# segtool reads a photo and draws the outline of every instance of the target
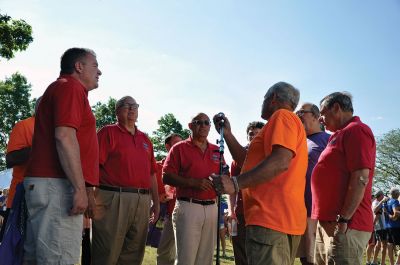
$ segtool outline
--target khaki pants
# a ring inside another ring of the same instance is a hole
[[[168,216],[165,220],[158,248],[157,249],[157,265],[173,265],[175,261],[176,255],[175,240],[173,227],[172,220],[171,216]]]
[[[151,199],[149,194],[144,194],[124,192],[117,192],[98,189],[96,191],[96,204],[95,217],[93,220],[92,258],[92,265],[112,265],[116,264],[121,265],[137,265],[141,264],[143,259],[148,228],[150,204]]]
[[[203,206],[199,204],[177,200],[173,214],[173,224],[176,242],[177,256],[176,265],[212,265],[217,233],[217,204]]]
[[[246,252],[249,265],[263,265],[267,264],[272,265],[292,265],[294,261],[301,236],[299,235],[289,235],[267,228],[259,226],[249,225],[246,228]]]
[[[83,215],[78,215],[70,216],[68,211],[72,208],[73,200],[73,189],[69,180],[58,178],[32,177],[26,177],[24,181],[25,195],[26,203],[28,211],[28,216],[26,230],[26,238],[24,244],[24,264],[42,264],[46,265],[55,264],[75,264],[79,262],[82,238]]]
[[[363,262],[363,253],[370,237],[372,232],[367,232],[350,229],[347,230],[346,233],[335,233],[334,237],[329,237],[325,231],[319,224],[317,228],[316,243],[315,260],[317,265],[361,265]]]

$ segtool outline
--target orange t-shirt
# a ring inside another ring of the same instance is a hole
[[[286,148],[292,151],[294,155],[287,170],[269,181],[247,189],[243,189],[244,211],[245,213],[246,225],[255,225],[264,227],[292,235],[302,235],[305,231],[307,217],[304,196],[308,158],[306,135],[304,128],[300,120],[294,113],[284,109],[280,109],[273,114],[268,122],[251,142],[249,148],[246,159],[242,168],[242,173],[249,171],[270,155],[275,144]]]
[[[35,118],[31,117],[17,122],[11,131],[7,148],[7,153],[18,150],[28,147],[32,147],[32,140],[34,129],[34,124]],[[21,183],[23,181],[27,167],[28,161],[26,163],[19,165],[13,167],[13,176],[10,187],[9,194],[7,201],[7,208],[11,208],[13,199],[15,194],[17,184]]]

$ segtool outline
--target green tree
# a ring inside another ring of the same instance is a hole
[[[6,78],[5,81],[0,81],[0,112],[2,117],[0,120],[0,169],[5,169],[5,154],[10,132],[16,122],[31,116],[32,114],[32,101],[30,101],[30,95],[31,85],[27,83],[27,79],[19,73],[14,73],[10,78]]]
[[[167,151],[164,145],[164,141],[165,137],[172,133],[177,133],[181,135],[185,139],[190,136],[190,132],[188,129],[184,129],[179,121],[175,117],[172,113],[168,113],[161,117],[158,121],[159,128],[155,131],[153,131],[153,134],[150,138],[153,144],[155,155],[158,161],[166,157]]]
[[[400,129],[394,129],[383,135],[377,142],[377,152],[375,174],[375,185],[382,189],[387,190],[396,185],[400,185]]]
[[[0,57],[6,58],[8,60],[14,57],[14,53],[18,51],[23,51],[27,49],[29,45],[33,40],[32,33],[32,27],[23,20],[12,20],[10,16],[0,14]]]
[[[99,129],[104,126],[110,124],[112,124],[116,122],[115,108],[116,103],[116,99],[110,97],[107,103],[104,104],[100,102],[97,102],[92,108],[94,114],[96,119],[96,127]]]

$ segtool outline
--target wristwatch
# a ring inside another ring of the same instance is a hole
[[[347,224],[350,220],[351,219],[347,219],[343,217],[343,216],[339,214],[338,216],[337,214],[336,221],[338,223],[345,223]]]

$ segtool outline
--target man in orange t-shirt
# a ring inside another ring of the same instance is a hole
[[[9,212],[12,207],[14,197],[16,190],[16,186],[23,181],[27,167],[31,149],[33,133],[34,129],[35,114],[33,116],[26,119],[20,121],[15,124],[10,134],[8,144],[7,146],[6,163],[7,168],[13,168],[12,173],[12,178],[7,201],[6,206],[7,207],[5,220],[4,223],[7,221]],[[35,113],[39,103],[41,98],[40,96],[36,101],[35,108]],[[5,225],[0,232],[0,242],[2,239]]]
[[[269,121],[251,142],[246,157],[246,151],[238,142],[231,131],[228,119],[224,118],[225,123],[221,123],[217,115],[213,118],[217,131],[224,125],[224,136],[229,149],[235,161],[243,165],[241,175],[229,177],[224,175],[220,178],[215,178],[215,186],[221,188],[224,193],[233,194],[241,189],[243,194],[244,210],[246,225],[246,251],[249,264],[271,264],[288,265],[293,263],[301,236],[304,232],[306,227],[306,211],[304,199],[305,179],[308,159],[306,137],[304,128],[300,120],[293,112],[299,102],[299,91],[290,84],[283,82],[279,82],[271,87],[266,93],[262,106],[261,118]]]

